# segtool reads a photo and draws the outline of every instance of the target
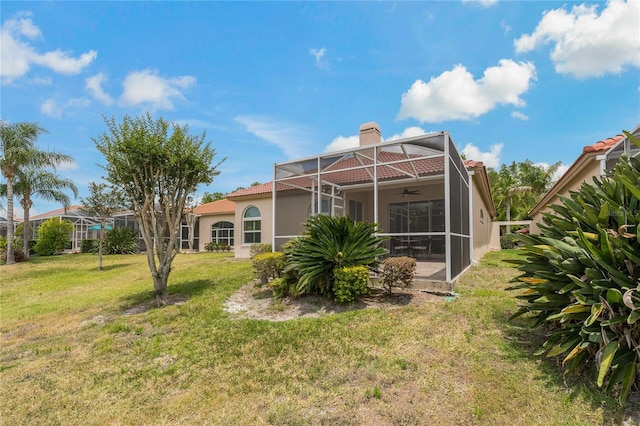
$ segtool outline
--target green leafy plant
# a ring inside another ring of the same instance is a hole
[[[323,215],[311,216],[304,225],[306,231],[291,244],[285,252],[287,256],[287,265],[284,271],[296,271],[298,280],[296,294],[315,293],[333,297],[334,275],[334,270],[343,267],[362,265],[373,271],[379,264],[378,257],[386,254],[387,250],[380,245],[384,239],[375,235],[376,225],[371,223],[363,222],[355,222],[347,217],[332,217]]]
[[[206,251],[211,252],[228,252],[231,250],[231,246],[225,243],[213,242],[208,242],[210,243],[206,243],[204,247]]]
[[[512,249],[514,248],[517,241],[517,237],[515,235],[511,234],[506,234],[508,235],[502,235],[500,238],[500,245],[501,249]]]
[[[133,228],[127,227],[117,227],[107,231],[104,244],[105,246],[105,252],[108,254],[132,254],[139,253],[138,233]]]
[[[81,242],[81,253],[95,253],[97,249],[99,242],[99,240],[95,239],[83,239]]]
[[[626,400],[633,386],[638,387],[637,375],[640,358],[640,254],[640,160],[623,156],[611,175],[600,179],[595,177],[592,184],[584,184],[568,198],[562,198],[560,204],[552,206],[553,211],[544,215],[541,235],[523,236],[519,237],[525,244],[526,259],[515,262],[522,274],[513,280],[518,283],[509,289],[525,290],[516,297],[523,302],[514,317],[528,313],[533,319],[533,326],[549,326],[547,339],[538,352],[549,357],[561,356],[567,373],[580,369],[593,369],[597,386],[618,392],[620,401]]]
[[[367,267],[363,266],[354,266],[350,267],[344,267],[335,269],[334,274],[335,281],[333,290],[334,296],[334,300],[339,303],[349,303],[353,302],[362,296],[368,293],[369,271]]]
[[[284,254],[281,252],[269,252],[267,253],[262,253],[255,256],[252,260],[255,274],[260,280],[260,285],[266,285],[270,279],[274,279],[280,277],[284,267]]]
[[[272,252],[272,245],[267,243],[253,243],[255,244],[251,244],[250,251],[250,257],[252,258],[259,254]]]
[[[411,288],[416,269],[416,261],[414,258],[402,256],[403,257],[391,257],[384,260],[382,264],[382,268],[381,279],[383,287],[390,293],[392,292],[394,287],[403,288]]]
[[[42,223],[38,229],[39,238],[35,246],[35,250],[38,255],[47,256],[63,251],[71,242],[70,236],[74,229],[73,224],[67,220],[62,220],[59,218],[50,218]]]

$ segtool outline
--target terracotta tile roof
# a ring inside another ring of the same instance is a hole
[[[463,161],[463,162],[466,168],[473,168],[484,167],[484,165],[482,161],[466,160]]]
[[[624,135],[617,135],[617,136],[599,141],[593,144],[585,146],[583,149],[583,153],[587,153],[596,152],[600,151],[607,150],[612,147],[625,137]]]
[[[67,208],[65,213],[65,209],[63,208],[40,214],[35,216],[30,217],[30,221],[35,220],[53,217],[55,217],[72,213],[77,212],[82,209],[82,205],[72,205]]]
[[[323,181],[341,185],[349,185],[372,182],[373,168],[373,161],[365,158],[346,158],[326,168],[323,174]],[[411,165],[407,163],[383,164],[378,165],[378,181],[386,181],[415,175]],[[419,176],[423,177],[444,172],[444,164],[443,157],[416,159],[412,163]],[[244,189],[227,195],[228,198],[232,198],[263,195],[272,193],[272,181],[263,184]],[[311,180],[308,176],[294,179],[278,182],[276,191],[294,190],[293,185],[300,187],[311,187]],[[381,163],[406,160],[405,155],[389,152],[382,152],[380,156]],[[468,168],[485,167],[482,162],[466,160],[464,165]],[[365,167],[353,170],[343,170],[341,169],[366,166]],[[312,169],[307,173],[313,173]]]
[[[235,202],[231,201],[227,199],[223,199],[199,205],[196,210],[196,214],[201,215],[221,214],[228,213],[235,213]]]

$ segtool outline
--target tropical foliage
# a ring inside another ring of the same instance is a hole
[[[107,231],[104,243],[105,253],[110,255],[119,254],[132,254],[139,253],[140,249],[139,248],[138,233],[132,228],[124,226],[125,227],[116,227],[108,231]]]
[[[19,196],[21,206],[24,212],[24,223],[30,223],[30,210],[33,204],[33,198],[35,197],[59,203],[65,208],[69,207],[71,200],[65,191],[71,191],[77,198],[78,192],[76,185],[69,179],[63,178],[51,171],[44,168],[47,164],[50,166],[56,166],[64,162],[69,162],[73,161],[71,157],[59,154],[54,154],[49,153],[41,160],[41,164],[24,167],[18,170],[16,174],[16,179],[14,183],[14,194]],[[33,235],[31,226],[22,232],[23,240],[23,249],[25,253],[26,260],[29,260],[29,242],[32,235]],[[1,188],[2,192],[5,193],[5,188]]]
[[[72,222],[55,217],[43,222],[38,229],[39,237],[35,246],[35,250],[38,255],[45,256],[53,255],[62,251],[71,243],[70,236],[74,228]]]
[[[592,368],[597,385],[618,393],[621,400],[625,400],[634,385],[638,388],[638,365],[640,361],[640,160],[623,157],[611,175],[602,179],[594,178],[593,184],[584,183],[577,192],[573,192],[558,205],[552,206],[553,211],[544,215],[541,235],[520,237],[526,245],[523,249],[527,255],[526,260],[516,261],[522,274],[514,280],[517,284],[510,289],[525,290],[516,297],[523,302],[515,316],[529,314],[534,320],[533,326],[549,326],[547,339],[538,352],[551,357],[560,356],[568,372]]]
[[[488,169],[488,175],[494,200],[498,213],[497,220],[523,220],[528,218],[528,213],[534,206],[541,196],[549,190],[553,183],[553,176],[561,163],[556,163],[548,167],[536,164],[528,160],[519,163],[513,162],[509,165],[503,164],[498,170]]]
[[[317,215],[309,218],[305,224],[305,233],[296,239],[285,251],[287,258],[286,272],[295,272],[297,281],[294,287],[294,292],[298,294],[305,294],[309,293],[320,294],[330,297],[334,296],[335,269],[360,265],[372,270],[376,269],[379,263],[378,258],[388,252],[381,246],[382,238],[375,235],[376,225],[371,223],[363,222],[355,222],[347,217],[333,217],[322,215]]]
[[[39,136],[47,131],[35,123],[24,122],[14,123],[9,123],[5,121],[0,121],[0,170],[6,181],[6,186],[3,191],[7,199],[7,235],[8,239],[6,263],[11,264],[15,263],[14,254],[14,185],[17,175],[26,168],[31,167],[37,169],[55,166],[63,162],[71,161],[71,157],[59,153],[42,151],[37,148],[36,143]],[[24,240],[28,241],[28,234]],[[28,209],[24,212],[28,215]]]

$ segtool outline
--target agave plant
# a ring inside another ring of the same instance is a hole
[[[383,238],[375,235],[376,225],[371,223],[363,222],[355,222],[347,217],[333,217],[322,215],[310,217],[304,225],[306,232],[295,240],[285,251],[287,258],[287,265],[284,272],[295,272],[298,280],[295,290],[296,294],[317,293],[329,296],[333,295],[334,272],[336,268],[356,266],[362,265],[374,270],[379,264],[378,258],[388,252],[381,245]]]
[[[525,244],[526,260],[515,261],[523,274],[513,280],[518,283],[509,289],[525,290],[516,297],[523,302],[514,317],[528,313],[534,320],[534,326],[549,325],[548,338],[537,353],[552,357],[561,356],[567,373],[593,365],[597,385],[611,391],[618,391],[621,402],[626,400],[633,386],[639,387],[638,378],[640,355],[640,250],[640,160],[623,157],[611,175],[603,178],[594,178],[593,184],[584,183],[577,192],[570,192],[570,197],[561,199],[561,204],[552,206],[553,211],[544,215],[541,235],[519,237]]]

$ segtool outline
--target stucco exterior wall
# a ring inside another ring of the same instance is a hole
[[[535,234],[539,234],[540,230],[537,224],[542,222],[543,213],[551,210],[547,205],[557,203],[559,199],[559,196],[569,196],[569,192],[577,190],[585,181],[591,183],[594,176],[600,176],[600,161],[595,159],[595,157],[591,157],[578,172],[560,187],[555,189],[556,193],[550,201],[532,217],[533,222],[530,228],[530,233]]]
[[[473,186],[472,193],[472,205],[470,213],[473,221],[473,260],[478,261],[489,251],[492,232],[492,219],[490,215],[489,210],[479,191],[479,185],[476,181],[477,174],[472,177]]]
[[[203,215],[199,217],[199,245],[198,250],[202,252],[206,251],[204,246],[211,241],[211,226],[216,223],[224,221],[234,223],[234,243],[237,241],[239,230],[235,224],[235,213],[229,213],[227,214]]]
[[[247,208],[251,206],[255,206],[259,209],[261,216],[261,243],[271,243],[272,234],[272,207],[271,194],[267,194],[267,198],[260,198],[244,200],[234,199],[236,207],[235,218],[235,244],[234,249],[235,257],[240,258],[249,258],[251,244],[244,244],[243,221],[243,216]]]

